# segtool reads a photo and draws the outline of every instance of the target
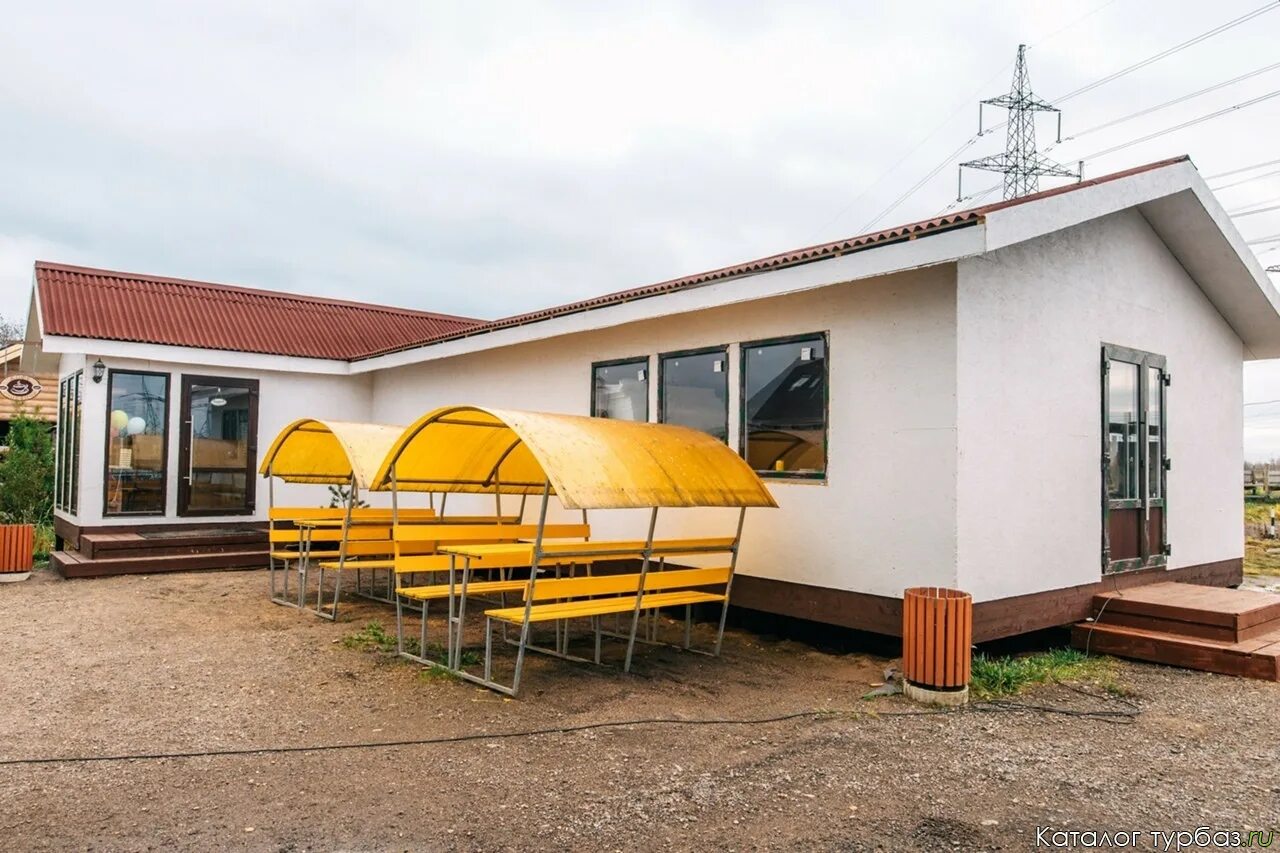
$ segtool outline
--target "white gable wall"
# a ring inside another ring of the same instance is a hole
[[[1095,582],[1101,577],[1101,473],[1100,348],[1104,342],[1165,355],[1172,378],[1167,400],[1168,445],[1173,467],[1168,476],[1170,569],[1243,556],[1238,469],[1242,455],[1242,343],[1137,210],[1129,210],[958,263],[958,586],[985,600]]]
[[[743,573],[805,584],[895,596],[910,584],[955,584],[955,266],[948,264],[805,292],[644,321],[375,372],[372,419],[388,423],[407,423],[438,405],[466,403],[582,414],[589,412],[592,362],[650,355],[650,420],[657,416],[657,353],[728,344],[730,444],[739,446],[739,342],[828,330],[830,403],[829,473],[826,483],[769,480],[781,510],[749,510],[740,569]],[[721,510],[668,510],[660,513],[659,535],[724,531],[734,516]],[[644,532],[645,512],[598,511],[591,514],[594,536],[633,536]],[[448,506],[491,509],[492,498],[454,496]]]

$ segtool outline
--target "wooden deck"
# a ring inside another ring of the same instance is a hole
[[[1280,681],[1280,595],[1253,590],[1226,589],[1173,582],[1167,582],[1095,595],[1093,602],[1093,621],[1077,623],[1072,630],[1073,645],[1088,650],[1182,667],[1239,676]]]
[[[242,526],[226,527],[189,527],[155,530],[108,532],[100,530],[78,533],[74,548],[69,541],[67,547],[50,555],[51,565],[66,577],[94,577],[125,574],[214,569],[263,568],[267,565],[267,535],[265,529],[249,523]]]

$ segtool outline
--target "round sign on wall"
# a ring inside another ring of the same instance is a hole
[[[35,397],[41,391],[43,386],[36,380],[29,376],[19,374],[6,377],[0,380],[0,394],[9,399],[18,401],[25,400]]]

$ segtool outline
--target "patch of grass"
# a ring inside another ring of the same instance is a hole
[[[47,561],[50,553],[54,550],[55,536],[52,522],[43,522],[35,525],[33,554],[36,561]]]
[[[395,636],[388,633],[381,623],[372,621],[359,631],[348,635],[342,639],[342,645],[347,648],[367,652],[395,653],[397,646],[397,640]]]
[[[362,652],[394,655],[397,650],[397,637],[388,632],[380,622],[370,621],[360,630],[344,637],[341,642],[344,647]],[[405,652],[435,660],[445,660],[446,650],[441,644],[435,643],[428,644],[424,653],[417,638],[408,635],[404,640]],[[429,665],[420,672],[419,677],[426,681],[451,680],[456,678],[453,672],[441,666]],[[477,650],[463,650],[460,657],[460,665],[465,668],[476,666],[482,662],[482,655]],[[409,663],[401,659],[400,663]]]
[[[1267,540],[1247,538],[1245,543],[1244,570],[1245,574],[1253,575],[1274,576],[1280,575],[1280,540]]]
[[[1269,523],[1271,509],[1276,508],[1280,514],[1280,508],[1273,502],[1262,499],[1246,499],[1244,503],[1244,519],[1246,523],[1259,524],[1265,524]]]
[[[1093,681],[1113,695],[1123,695],[1123,689],[1114,682],[1114,661],[1094,656],[1086,657],[1083,652],[1074,649],[1065,648],[1019,656],[991,658],[980,653],[973,657],[970,688],[976,699],[987,699],[1016,694],[1032,685],[1056,681]]]

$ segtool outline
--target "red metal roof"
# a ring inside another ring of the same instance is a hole
[[[314,358],[349,360],[381,351],[408,347],[480,324],[481,320],[370,304],[178,279],[109,271],[37,261],[34,268],[44,334]]]
[[[364,357],[371,357],[453,339],[466,337],[664,294],[713,282],[836,257],[890,243],[894,243],[977,223],[988,213],[1116,180],[1189,160],[1187,154],[1009,200],[1005,200],[842,240],[810,246],[723,268],[487,322],[442,333],[433,338],[406,345],[392,346]]]

